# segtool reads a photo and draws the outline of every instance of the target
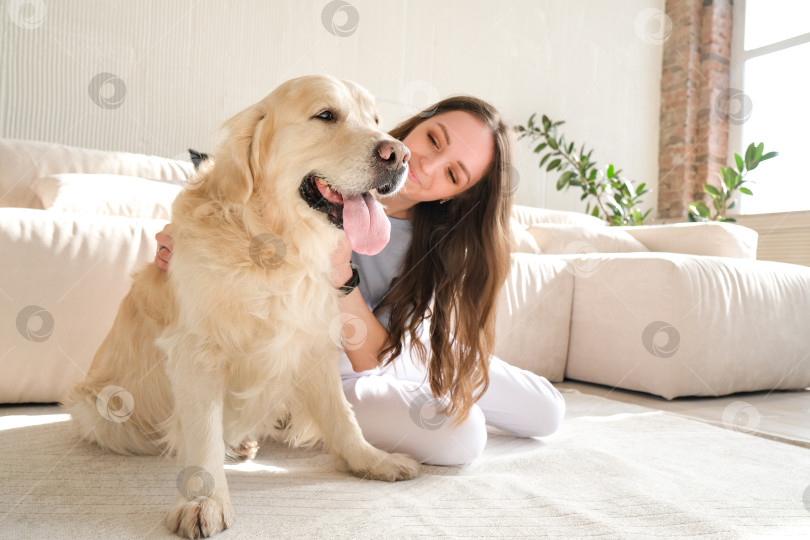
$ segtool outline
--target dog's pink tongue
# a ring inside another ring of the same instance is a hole
[[[343,210],[343,227],[353,251],[360,254],[373,255],[380,252],[389,241],[390,233],[390,224],[380,203],[372,195],[368,194],[363,195],[343,196],[344,203]]]

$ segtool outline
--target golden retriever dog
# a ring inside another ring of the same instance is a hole
[[[226,121],[222,142],[176,199],[172,209],[173,256],[167,273],[152,263],[139,272],[85,378],[62,399],[86,439],[121,454],[176,453],[185,467],[178,480],[179,492],[165,522],[175,533],[188,538],[207,537],[230,526],[234,516],[223,466],[227,453],[252,458],[261,437],[276,436],[296,445],[320,443],[358,476],[387,481],[410,479],[418,474],[419,465],[406,455],[385,453],[367,443],[343,394],[338,369],[338,345],[329,330],[339,320],[338,292],[330,283],[330,255],[344,232],[355,251],[376,253],[387,243],[390,228],[381,206],[370,192],[393,194],[405,181],[409,152],[403,144],[379,130],[373,97],[358,85],[323,75],[288,80],[263,100]]]

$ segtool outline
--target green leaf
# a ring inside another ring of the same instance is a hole
[[[555,188],[559,191],[566,187],[571,179],[576,176],[576,173],[572,171],[567,171],[562,173],[558,180]]]
[[[551,128],[551,122],[547,116],[543,114],[542,119],[542,123],[545,131],[548,132]]]
[[[745,164],[747,169],[750,170],[752,169],[752,165],[754,161],[754,158],[756,150],[755,144],[751,143],[747,148],[745,154]]]
[[[742,193],[749,195],[753,195],[753,194],[750,189],[749,189],[745,187],[740,187],[739,190]]]
[[[741,178],[737,172],[730,168],[721,168],[721,174],[723,183],[727,189],[732,190],[736,188],[741,180]]]
[[[648,191],[645,189],[647,184],[646,183],[642,183],[636,188],[635,193],[637,197],[642,195]]]
[[[622,188],[622,192],[629,196],[634,192],[634,189],[632,183],[628,180],[623,180],[621,184]]]
[[[613,178],[614,174],[614,168],[613,164],[609,164],[608,169],[607,167],[606,175],[608,179]]]
[[[725,222],[735,223],[736,221],[736,219],[732,218],[719,218],[718,221]]]
[[[737,166],[738,171],[743,174],[744,168],[744,162],[741,156],[740,155],[735,153],[735,158]]]
[[[555,150],[558,150],[559,147],[557,141],[553,138],[552,137],[548,137],[548,146]]]
[[[707,205],[701,202],[697,202],[690,204],[689,209],[698,216],[706,218],[710,218],[711,212]]]
[[[567,148],[567,153],[570,154],[572,153],[574,147],[574,143],[572,141]]]
[[[779,155],[779,153],[774,151],[765,154],[761,157],[760,162],[770,159]]]
[[[557,167],[561,163],[561,159],[560,158],[556,158],[550,162],[546,169],[547,172],[552,170],[552,169]]]
[[[548,146],[546,142],[542,142],[544,143],[540,143],[533,151],[534,153],[538,153]]]
[[[704,185],[704,190],[708,193],[714,197],[720,197],[721,195],[718,189],[715,187],[711,185],[707,184]]]
[[[538,166],[540,167],[538,168],[542,168],[547,160],[551,158],[553,154],[549,153],[548,153],[542,158]]]
[[[591,215],[594,217],[599,217],[599,207],[596,205],[595,205],[592,210]]]

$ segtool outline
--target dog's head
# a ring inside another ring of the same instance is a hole
[[[368,92],[356,84],[326,76],[310,76],[291,80],[281,85],[262,101],[239,113],[226,122],[223,137],[214,158],[214,167],[210,175],[218,196],[236,204],[248,204],[250,200],[261,202],[263,214],[282,213],[294,208],[298,219],[316,219],[345,230],[353,249],[362,253],[377,253],[387,244],[390,227],[381,206],[370,192],[374,190],[381,196],[394,194],[405,181],[410,153],[404,145],[380,130],[374,99]]]

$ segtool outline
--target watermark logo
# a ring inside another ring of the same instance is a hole
[[[510,166],[507,172],[506,178],[504,178],[502,186],[502,191],[504,196],[512,196],[517,192],[520,181],[520,176],[519,172],[516,167]]]
[[[18,26],[25,29],[38,29],[43,23],[48,10],[43,0],[9,0],[7,7],[7,11],[10,18],[13,23]]]
[[[114,423],[124,423],[130,418],[134,410],[135,402],[131,393],[121,387],[113,385],[108,385],[97,396],[96,403],[96,407],[100,415],[107,420]]]
[[[329,328],[330,336],[333,342],[340,348],[347,350],[355,350],[360,348],[366,341],[368,330],[366,325],[358,316],[342,313],[332,319]]]
[[[601,262],[601,259],[588,257],[577,257],[566,260],[566,269],[576,277],[583,278],[589,278],[595,274]],[[562,253],[568,254],[583,255],[593,254],[599,252],[593,246],[584,241],[575,241],[568,244],[563,248]]]
[[[39,306],[33,305],[29,305],[22,309],[18,314],[16,320],[17,329],[21,336],[30,341],[35,342],[44,342],[52,335],[54,328],[54,318],[48,311]]]
[[[92,101],[98,106],[105,109],[118,109],[123,103],[127,93],[127,89],[123,80],[116,75],[106,72],[102,72],[93,77],[90,82],[88,88],[88,93]]]
[[[439,92],[435,87],[426,81],[418,80],[414,80],[407,84],[400,92],[400,101],[407,107],[410,114],[424,118],[432,117],[437,111],[437,103],[439,100]]]
[[[275,269],[282,265],[285,259],[287,251],[286,245],[281,238],[271,233],[263,233],[254,237],[249,246],[249,255],[254,264],[262,268],[269,269]]]
[[[732,88],[728,88],[720,92],[715,99],[714,104],[714,109],[716,114],[725,119],[732,125],[742,125],[750,118],[753,107],[753,103],[749,96],[740,90]]]
[[[444,412],[446,405],[444,401],[427,392],[420,392],[412,401],[409,407],[409,414],[413,422],[421,428],[432,431],[440,428],[444,425],[448,418]]]
[[[359,25],[359,13],[355,7],[347,2],[340,0],[333,0],[325,5],[321,13],[321,20],[324,27],[330,34],[340,37],[344,37],[351,36],[357,29]]]
[[[652,8],[648,8],[640,11],[636,16],[634,20],[634,29],[637,36],[646,43],[658,46],[662,45],[668,40],[672,33],[673,29],[673,23],[671,18],[664,12],[658,9]]]
[[[210,497],[214,490],[215,483],[212,475],[203,468],[195,466],[189,466],[182,469],[177,478],[176,483],[179,493],[186,499],[191,501],[201,497]]]
[[[646,326],[641,336],[643,345],[648,352],[656,357],[665,358],[670,358],[677,352],[680,342],[680,335],[677,329],[669,323],[662,321],[655,321]]]
[[[752,433],[756,431],[760,423],[761,416],[756,408],[748,403],[743,401],[734,401],[725,408],[722,415],[722,422],[725,427],[732,430],[747,433]]]

